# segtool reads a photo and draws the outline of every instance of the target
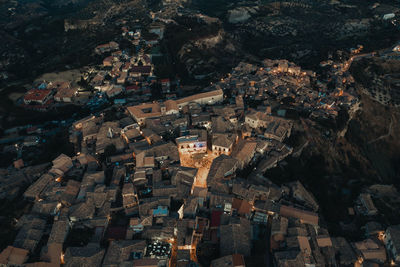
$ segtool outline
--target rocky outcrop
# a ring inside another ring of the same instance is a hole
[[[229,11],[228,14],[228,21],[233,24],[242,22],[247,21],[250,17],[251,19],[251,14],[256,12],[256,10],[252,8],[247,8],[241,7]]]
[[[216,72],[221,70],[217,67],[221,65],[229,66],[233,62],[228,62],[232,59],[236,52],[236,48],[234,44],[227,39],[225,34],[221,29],[217,34],[186,43],[182,47],[179,51],[178,54],[179,61],[184,65],[189,75],[197,79],[203,79],[209,77]],[[225,56],[222,58],[219,56],[222,52]]]

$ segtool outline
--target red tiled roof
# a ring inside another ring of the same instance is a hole
[[[31,89],[25,94],[24,99],[24,100],[31,101],[40,101],[45,99],[52,91],[47,89],[43,90],[35,89]]]

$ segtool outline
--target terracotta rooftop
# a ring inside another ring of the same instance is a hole
[[[50,95],[52,91],[47,89],[42,90],[36,89],[31,89],[25,94],[24,99],[26,101],[41,101],[43,100]]]

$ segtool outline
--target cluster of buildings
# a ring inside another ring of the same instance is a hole
[[[350,107],[358,102],[355,90],[351,86],[354,80],[347,72],[340,71],[331,73],[332,76],[329,81],[318,81],[315,73],[311,71],[306,71],[286,60],[273,60],[265,59],[261,67],[246,63],[240,63],[228,76],[217,83],[223,90],[231,90],[232,94],[242,96],[245,100],[255,102],[263,102],[281,115],[283,115],[290,109],[302,114],[308,114],[309,118],[319,119],[335,118],[342,106],[346,107]],[[334,82],[333,88],[327,85]]]
[[[241,183],[239,191],[233,195],[232,191],[239,179],[236,174],[250,165],[255,155],[267,150],[268,142],[275,142],[267,137],[259,140],[255,137],[242,135],[244,112],[243,105],[223,105],[224,94],[221,88],[179,99],[127,107],[125,115],[114,121],[105,121],[103,115],[87,117],[71,124],[70,141],[75,144],[76,156],[70,157],[62,154],[51,163],[43,166],[28,183],[32,183],[23,194],[25,199],[32,202],[32,208],[20,218],[16,227],[18,231],[15,242],[0,254],[0,262],[6,264],[31,264],[79,266],[89,262],[91,266],[114,266],[124,264],[136,266],[185,266],[198,263],[197,247],[204,243],[223,248],[221,255],[212,265],[217,267],[218,261],[230,263],[229,257],[233,260],[230,266],[245,266],[245,258],[251,254],[252,230],[258,224],[253,221],[255,202],[244,195],[268,195],[269,189]],[[79,238],[78,229],[91,229],[89,239],[80,241],[82,245],[78,246],[70,239]],[[204,176],[202,166],[194,167],[210,156],[211,163]],[[283,123],[281,117],[276,121]],[[270,118],[270,122],[275,122],[274,118]]]
[[[18,161],[14,162],[14,170],[0,173],[0,198],[20,194],[16,187],[29,185],[22,196],[33,205],[16,222],[17,233],[14,242],[0,253],[0,264],[22,266],[133,266],[150,267],[187,266],[240,267],[253,260],[258,260],[259,266],[371,266],[367,264],[400,263],[400,226],[383,227],[373,222],[366,224],[366,240],[351,243],[342,237],[331,237],[319,212],[319,204],[312,194],[299,181],[278,185],[265,178],[264,173],[292,154],[293,148],[287,144],[295,123],[287,114],[291,109],[315,119],[336,117],[341,106],[353,106],[358,100],[348,88],[352,83],[338,71],[333,89],[315,79],[315,72],[305,71],[286,60],[265,60],[262,67],[242,63],[225,78],[197,94],[177,99],[176,95],[164,101],[148,102],[151,96],[150,86],[155,80],[151,55],[140,52],[132,55],[120,50],[117,42],[97,46],[95,52],[100,55],[107,53],[102,66],[84,77],[88,84],[100,92],[97,99],[87,102],[95,105],[103,96],[113,100],[125,112],[120,112],[111,120],[101,113],[73,122],[70,128],[69,138],[75,149],[75,155],[69,156],[62,154],[48,164],[26,167]],[[24,103],[29,106],[48,107],[53,101],[70,102],[76,93],[69,82],[43,83],[25,95]],[[362,193],[351,212],[366,216],[376,216],[378,212],[369,193]],[[122,34],[138,47],[142,44],[142,33],[124,28]],[[158,37],[145,39],[147,45],[153,45],[163,34],[163,26],[154,23],[148,31]],[[161,80],[162,93],[169,94],[170,80]],[[264,254],[260,258],[256,251],[260,243]]]
[[[213,85],[205,92],[179,99],[126,106],[126,112],[113,121],[106,121],[103,115],[87,117],[73,123],[70,130],[70,141],[75,145],[76,155],[71,157],[62,154],[51,163],[40,167],[30,179],[31,184],[23,194],[25,199],[32,202],[32,208],[17,220],[15,242],[0,253],[0,264],[58,266],[62,264],[66,266],[199,266],[204,263],[214,267],[242,267],[255,253],[255,244],[261,240],[265,247],[265,251],[274,266],[362,266],[368,262],[398,262],[399,226],[391,226],[381,232],[369,224],[367,240],[351,243],[341,237],[331,237],[318,213],[319,205],[311,193],[298,181],[277,186],[262,175],[294,150],[284,143],[290,136],[294,122],[274,113],[270,104],[247,109],[242,95],[234,95],[228,99],[219,85]],[[377,214],[367,194],[361,194],[358,211],[368,215]],[[209,256],[203,247],[214,247],[219,253]],[[20,168],[21,174],[27,168]],[[259,264],[265,264],[263,257]],[[81,237],[82,230],[87,234]]]
[[[138,29],[132,31],[126,26],[122,27],[122,38],[132,43],[132,49],[129,51],[120,48],[119,44],[115,41],[99,45],[94,49],[94,53],[99,57],[104,57],[101,65],[91,68],[86,68],[82,74],[80,80],[70,81],[62,81],[50,82],[44,81],[30,90],[23,96],[23,100],[21,104],[24,108],[42,111],[48,110],[58,103],[63,103],[79,105],[85,105],[92,110],[97,110],[101,108],[111,100],[116,104],[124,104],[129,101],[137,103],[148,100],[152,97],[151,86],[156,82],[160,83],[164,94],[169,94],[171,83],[169,79],[162,79],[159,82],[154,74],[154,66],[151,60],[155,57],[162,56],[157,45],[159,41],[163,36],[165,27],[163,23],[157,22],[153,22],[146,30],[146,34],[142,34],[142,30]]]
[[[52,104],[59,103],[72,103],[74,98],[78,91],[79,87],[75,86],[72,86],[70,82],[66,81],[48,82],[44,81],[33,88],[27,91],[23,97],[23,101],[22,105],[24,108],[36,110],[43,111],[47,110]]]

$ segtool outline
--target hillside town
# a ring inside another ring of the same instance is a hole
[[[264,261],[270,266],[364,266],[368,263],[399,263],[400,226],[392,225],[384,226],[372,220],[365,225],[365,239],[355,242],[330,235],[319,212],[319,204],[312,194],[298,181],[278,186],[263,176],[264,172],[293,153],[293,148],[285,143],[290,136],[295,122],[285,117],[285,111],[268,101],[273,94],[277,103],[287,96],[293,99],[293,106],[300,111],[314,109],[321,116],[335,116],[336,103],[352,105],[355,99],[350,93],[314,94],[309,87],[309,75],[297,67],[288,66],[286,61],[266,61],[261,69],[244,63],[225,79],[212,85],[204,92],[182,98],[126,106],[124,112],[119,112],[115,120],[106,120],[103,114],[89,116],[72,123],[69,132],[70,142],[74,145],[75,156],[60,155],[51,162],[40,166],[24,166],[22,160],[15,162],[14,168],[3,175],[1,187],[4,196],[15,187],[30,183],[22,195],[33,206],[16,221],[17,234],[13,243],[0,253],[0,263],[5,265],[44,266],[242,266]],[[351,210],[355,214],[371,218],[379,212],[372,197],[377,193],[364,192]],[[261,100],[260,106],[248,107],[251,100]],[[229,98],[224,92],[228,89],[233,93]]]
[[[50,80],[37,80],[19,101],[20,106],[26,109],[45,112],[51,110],[67,105],[71,105],[84,107],[93,112],[110,105],[115,104],[124,104],[128,101],[137,103],[150,100],[152,95],[152,87],[155,83],[159,83],[162,87],[164,93],[168,93],[171,83],[169,79],[164,79],[158,80],[154,73],[154,66],[153,61],[158,57],[162,56],[157,45],[163,34],[164,24],[154,23],[149,26],[145,38],[141,34],[141,27],[131,30],[125,26],[121,28],[122,33],[119,40],[131,43],[131,48],[127,49],[121,49],[118,43],[114,41],[99,45],[95,48],[93,52],[98,58],[102,58],[102,62],[100,65],[88,66],[80,70],[74,79],[66,78],[61,74],[57,75]]]
[[[268,178],[269,170],[286,165],[289,157],[297,159],[312,140],[297,143],[293,141],[299,131],[308,132],[308,126],[316,122],[336,121],[342,110],[353,111],[359,109],[360,101],[349,66],[355,58],[345,62],[321,62],[326,72],[325,79],[287,60],[264,59],[259,65],[242,62],[223,78],[188,93],[177,78],[157,77],[155,73],[157,57],[161,54],[158,44],[162,39],[165,26],[162,21],[155,21],[144,31],[123,26],[120,38],[95,47],[93,51],[102,63],[87,67],[73,80],[42,80],[32,85],[19,101],[19,106],[33,112],[51,112],[64,105],[84,106],[91,115],[6,129],[0,143],[6,153],[16,153],[17,157],[8,168],[0,169],[0,199],[18,202],[21,197],[26,206],[14,220],[15,234],[12,241],[0,254],[0,266],[91,266],[190,267],[202,266],[223,267],[267,266],[285,267],[306,266],[400,266],[400,225],[385,224],[379,217],[382,202],[400,204],[400,195],[393,185],[374,184],[363,187],[352,207],[348,207],[348,217],[363,223],[362,236],[355,240],[343,236],[331,235],[320,204],[311,191],[299,180],[279,184]],[[44,152],[42,148],[50,137],[65,130],[72,154],[59,153],[47,163],[35,164],[35,159]],[[122,49],[117,41],[122,39],[132,44],[133,50]]]

